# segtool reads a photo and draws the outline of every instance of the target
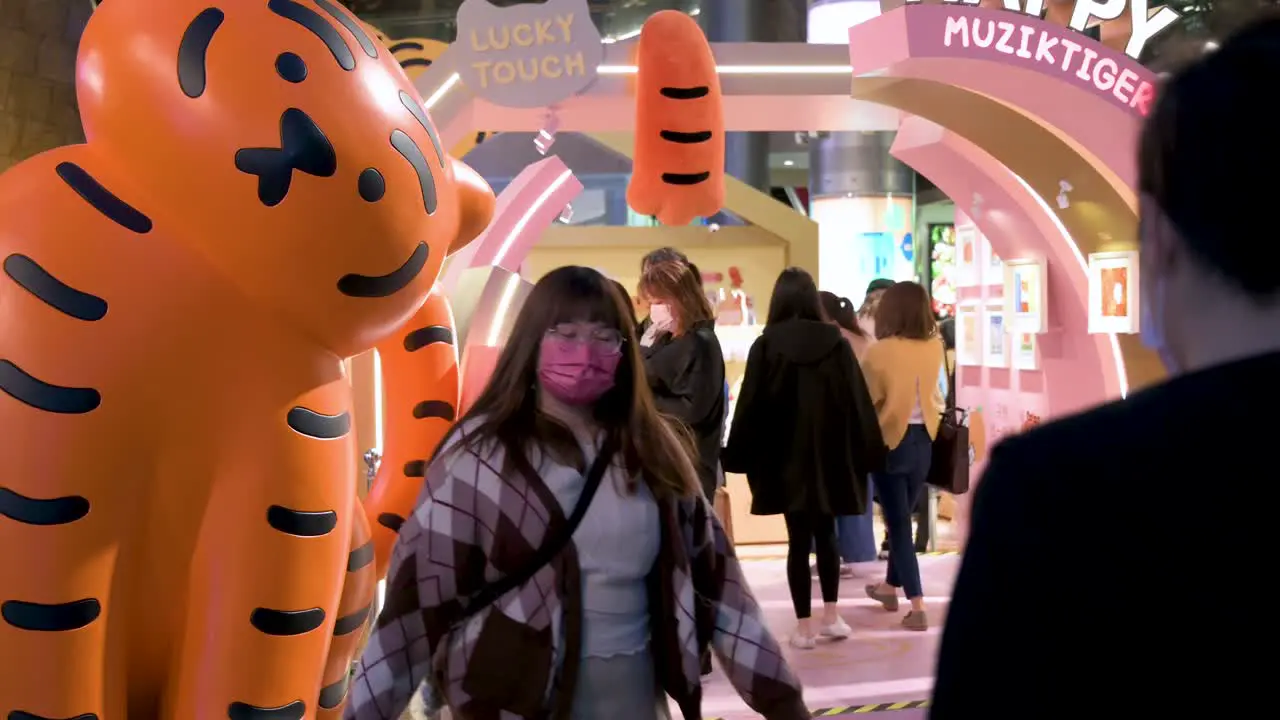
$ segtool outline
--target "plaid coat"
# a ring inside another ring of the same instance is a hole
[[[504,472],[502,448],[453,447],[442,451],[428,469],[423,497],[402,529],[391,564],[385,604],[367,648],[357,666],[344,716],[348,720],[398,720],[421,683],[429,711],[447,705],[457,718],[468,720],[560,720],[570,716],[581,636],[581,590],[576,551],[572,543],[522,587],[455,627],[466,599],[497,578],[520,570],[553,529],[566,523],[566,514],[544,483]],[[687,720],[701,719],[700,653],[710,643],[736,690],[754,710],[770,720],[808,719],[799,683],[767,628],[731,546],[707,502],[701,497],[659,502],[662,531],[660,556],[649,579],[652,650],[656,677]],[[532,457],[535,468],[544,459]]]

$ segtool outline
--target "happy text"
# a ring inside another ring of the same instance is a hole
[[[1124,51],[1130,57],[1138,59],[1147,43],[1168,28],[1181,17],[1178,13],[1167,7],[1163,7],[1153,15],[1149,15],[1149,4],[1147,0],[1077,0],[1067,26],[1082,33],[1092,20],[1110,21],[1121,17],[1127,6],[1130,14],[1132,30]],[[1003,0],[1004,9],[1037,18],[1044,16],[1045,0],[1026,0],[1025,5],[1019,0]],[[981,0],[943,0],[944,3],[953,4],[978,5]],[[917,3],[921,0],[905,0],[909,3]]]

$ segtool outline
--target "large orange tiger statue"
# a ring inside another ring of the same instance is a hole
[[[378,541],[378,564],[384,567],[397,519],[411,511],[422,465],[401,449],[402,483],[373,493],[363,510],[355,498],[349,388],[341,359],[375,346],[402,366],[420,357],[419,373],[389,390],[388,422],[417,423],[421,458],[452,420],[458,391],[448,306],[431,289],[446,252],[481,233],[493,211],[493,195],[476,174],[445,154],[414,90],[390,54],[333,0],[109,0],[95,13],[81,41],[76,86],[88,144],[55,149],[0,175],[0,555],[0,716],[8,720],[294,720],[336,717],[375,583],[371,532]]]

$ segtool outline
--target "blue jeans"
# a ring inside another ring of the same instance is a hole
[[[923,597],[923,593],[912,534],[911,521],[913,512],[925,490],[925,482],[931,462],[932,441],[923,425],[911,424],[900,444],[888,453],[884,471],[873,476],[880,499],[889,540],[889,555],[886,578],[887,585],[902,588],[907,598]]]
[[[874,505],[870,498],[874,491],[869,482],[867,508],[861,515],[839,516],[836,521],[838,544],[842,561],[847,563],[870,562],[876,560],[877,554],[873,527]]]

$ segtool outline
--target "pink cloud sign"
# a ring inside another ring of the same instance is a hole
[[[497,105],[511,107],[540,107],[553,105],[580,92],[594,81],[603,56],[601,37],[590,16],[586,0],[548,0],[544,3],[497,7],[487,0],[464,0],[457,14],[458,39],[450,48],[457,53],[455,68],[464,84],[476,95]]]

